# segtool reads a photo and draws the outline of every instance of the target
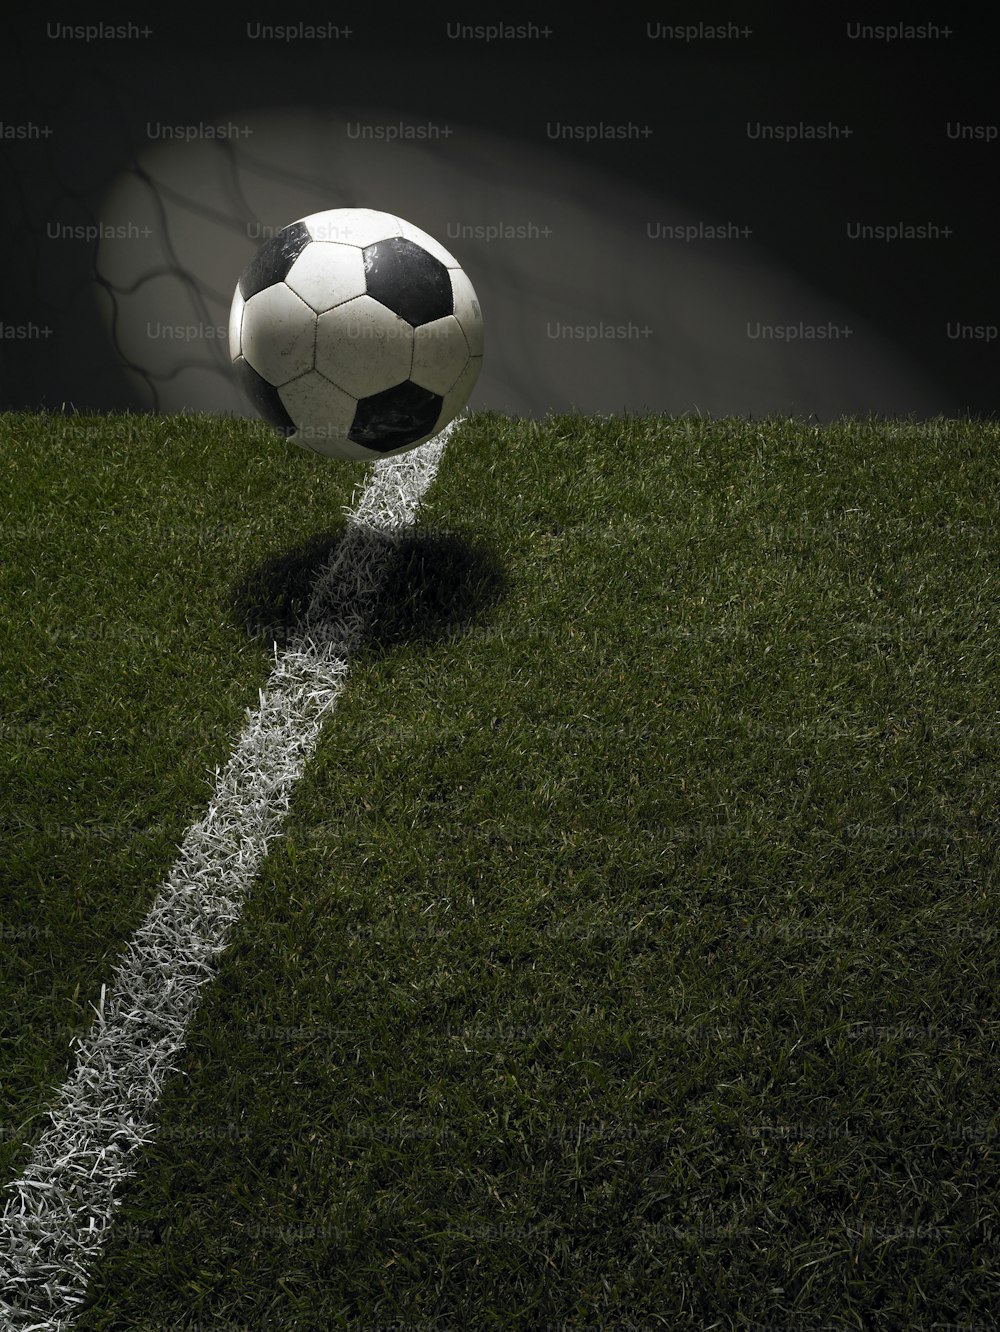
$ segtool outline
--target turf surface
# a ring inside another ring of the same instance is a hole
[[[421,1327],[916,1328],[991,1321],[1000,1303],[998,1267],[997,940],[998,425],[968,422],[548,418],[540,423],[478,413],[455,433],[414,533],[394,558],[371,632],[202,1008],[79,1323],[81,1329]],[[66,1048],[169,867],[269,670],[366,470],[293,451],[257,423],[216,419],[0,417],[3,793],[0,1179],[13,1176],[67,1067]]]

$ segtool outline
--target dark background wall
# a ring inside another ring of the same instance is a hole
[[[232,380],[223,335],[236,278],[268,230],[325,207],[366,206],[400,214],[438,237],[461,261],[479,293],[487,326],[486,360],[471,404],[529,415],[558,411],[840,414],[996,414],[1000,286],[995,243],[1000,114],[995,81],[996,23],[920,11],[921,35],[858,32],[899,18],[762,6],[704,17],[669,7],[635,16],[609,8],[603,20],[536,12],[475,16],[377,5],[211,19],[210,29],[171,15],[80,21],[23,13],[8,25],[0,61],[1,161],[0,406],[251,412]],[[265,37],[259,25],[333,24],[338,33]],[[455,35],[459,24],[527,25],[524,35]],[[133,24],[126,37],[67,34],[64,25]]]

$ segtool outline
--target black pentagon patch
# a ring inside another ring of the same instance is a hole
[[[270,424],[286,435],[293,434],[297,427],[282,403],[277,389],[256,372],[241,354],[234,363],[243,390],[261,416]]]
[[[312,238],[303,223],[297,222],[284,228],[263,244],[245,268],[239,280],[239,289],[245,301],[260,291],[284,279],[296,259]]]
[[[393,237],[362,248],[367,285],[367,293],[415,327],[453,313],[453,294],[449,272],[443,264],[419,245],[408,239]]]
[[[443,401],[442,397],[407,380],[382,392],[360,399],[348,438],[377,452],[386,452],[403,447],[430,433],[440,413]]]

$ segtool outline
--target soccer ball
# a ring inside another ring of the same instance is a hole
[[[484,339],[482,314],[473,286],[456,259],[426,232],[394,215],[365,208],[341,208],[313,214],[288,225],[263,244],[240,276],[231,307],[229,326],[230,354],[245,391],[260,414],[293,442],[332,458],[366,460],[402,453],[436,436],[466,405],[482,366]]]

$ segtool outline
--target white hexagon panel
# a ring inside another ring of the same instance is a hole
[[[276,388],[313,368],[316,333],[316,314],[296,293],[282,282],[253,295],[245,303],[241,325],[240,340],[242,355],[254,370]]]
[[[483,357],[472,357],[467,363],[456,382],[447,394],[443,395],[440,412],[432,433],[437,433],[460,412],[472,393],[481,370]]]
[[[466,337],[469,349],[470,356],[482,356],[484,352],[484,329],[481,309],[472,284],[462,269],[450,270],[450,276],[453,292],[454,313]]]
[[[309,426],[296,431],[293,441],[318,452],[323,452],[322,442],[346,439],[353,422],[357,407],[357,399],[335,386],[316,369],[280,387],[279,396],[284,407],[293,419],[309,421]]]
[[[449,269],[459,269],[460,265],[453,255],[448,251],[434,238],[418,227],[401,219],[397,219],[402,237],[411,241],[420,246]]]
[[[400,234],[399,220],[390,214],[367,208],[339,208],[316,213],[301,219],[291,226],[304,226],[314,241],[350,244],[360,248],[380,240]]]
[[[294,262],[284,280],[287,285],[319,315],[344,302],[364,295],[366,291],[366,280],[361,249],[355,246],[332,242],[309,244]]]
[[[414,331],[412,325],[366,294],[339,306],[318,317],[315,360],[316,368],[339,387],[359,398],[406,381],[409,376],[412,360]]]
[[[443,318],[426,323],[413,330],[413,356],[410,377],[413,382],[443,395],[453,387],[470,359],[470,352],[464,335],[454,315],[448,315]]]
[[[245,302],[237,285],[231,306],[228,327],[228,339],[231,359],[235,362],[241,352],[241,335],[242,315]]]

